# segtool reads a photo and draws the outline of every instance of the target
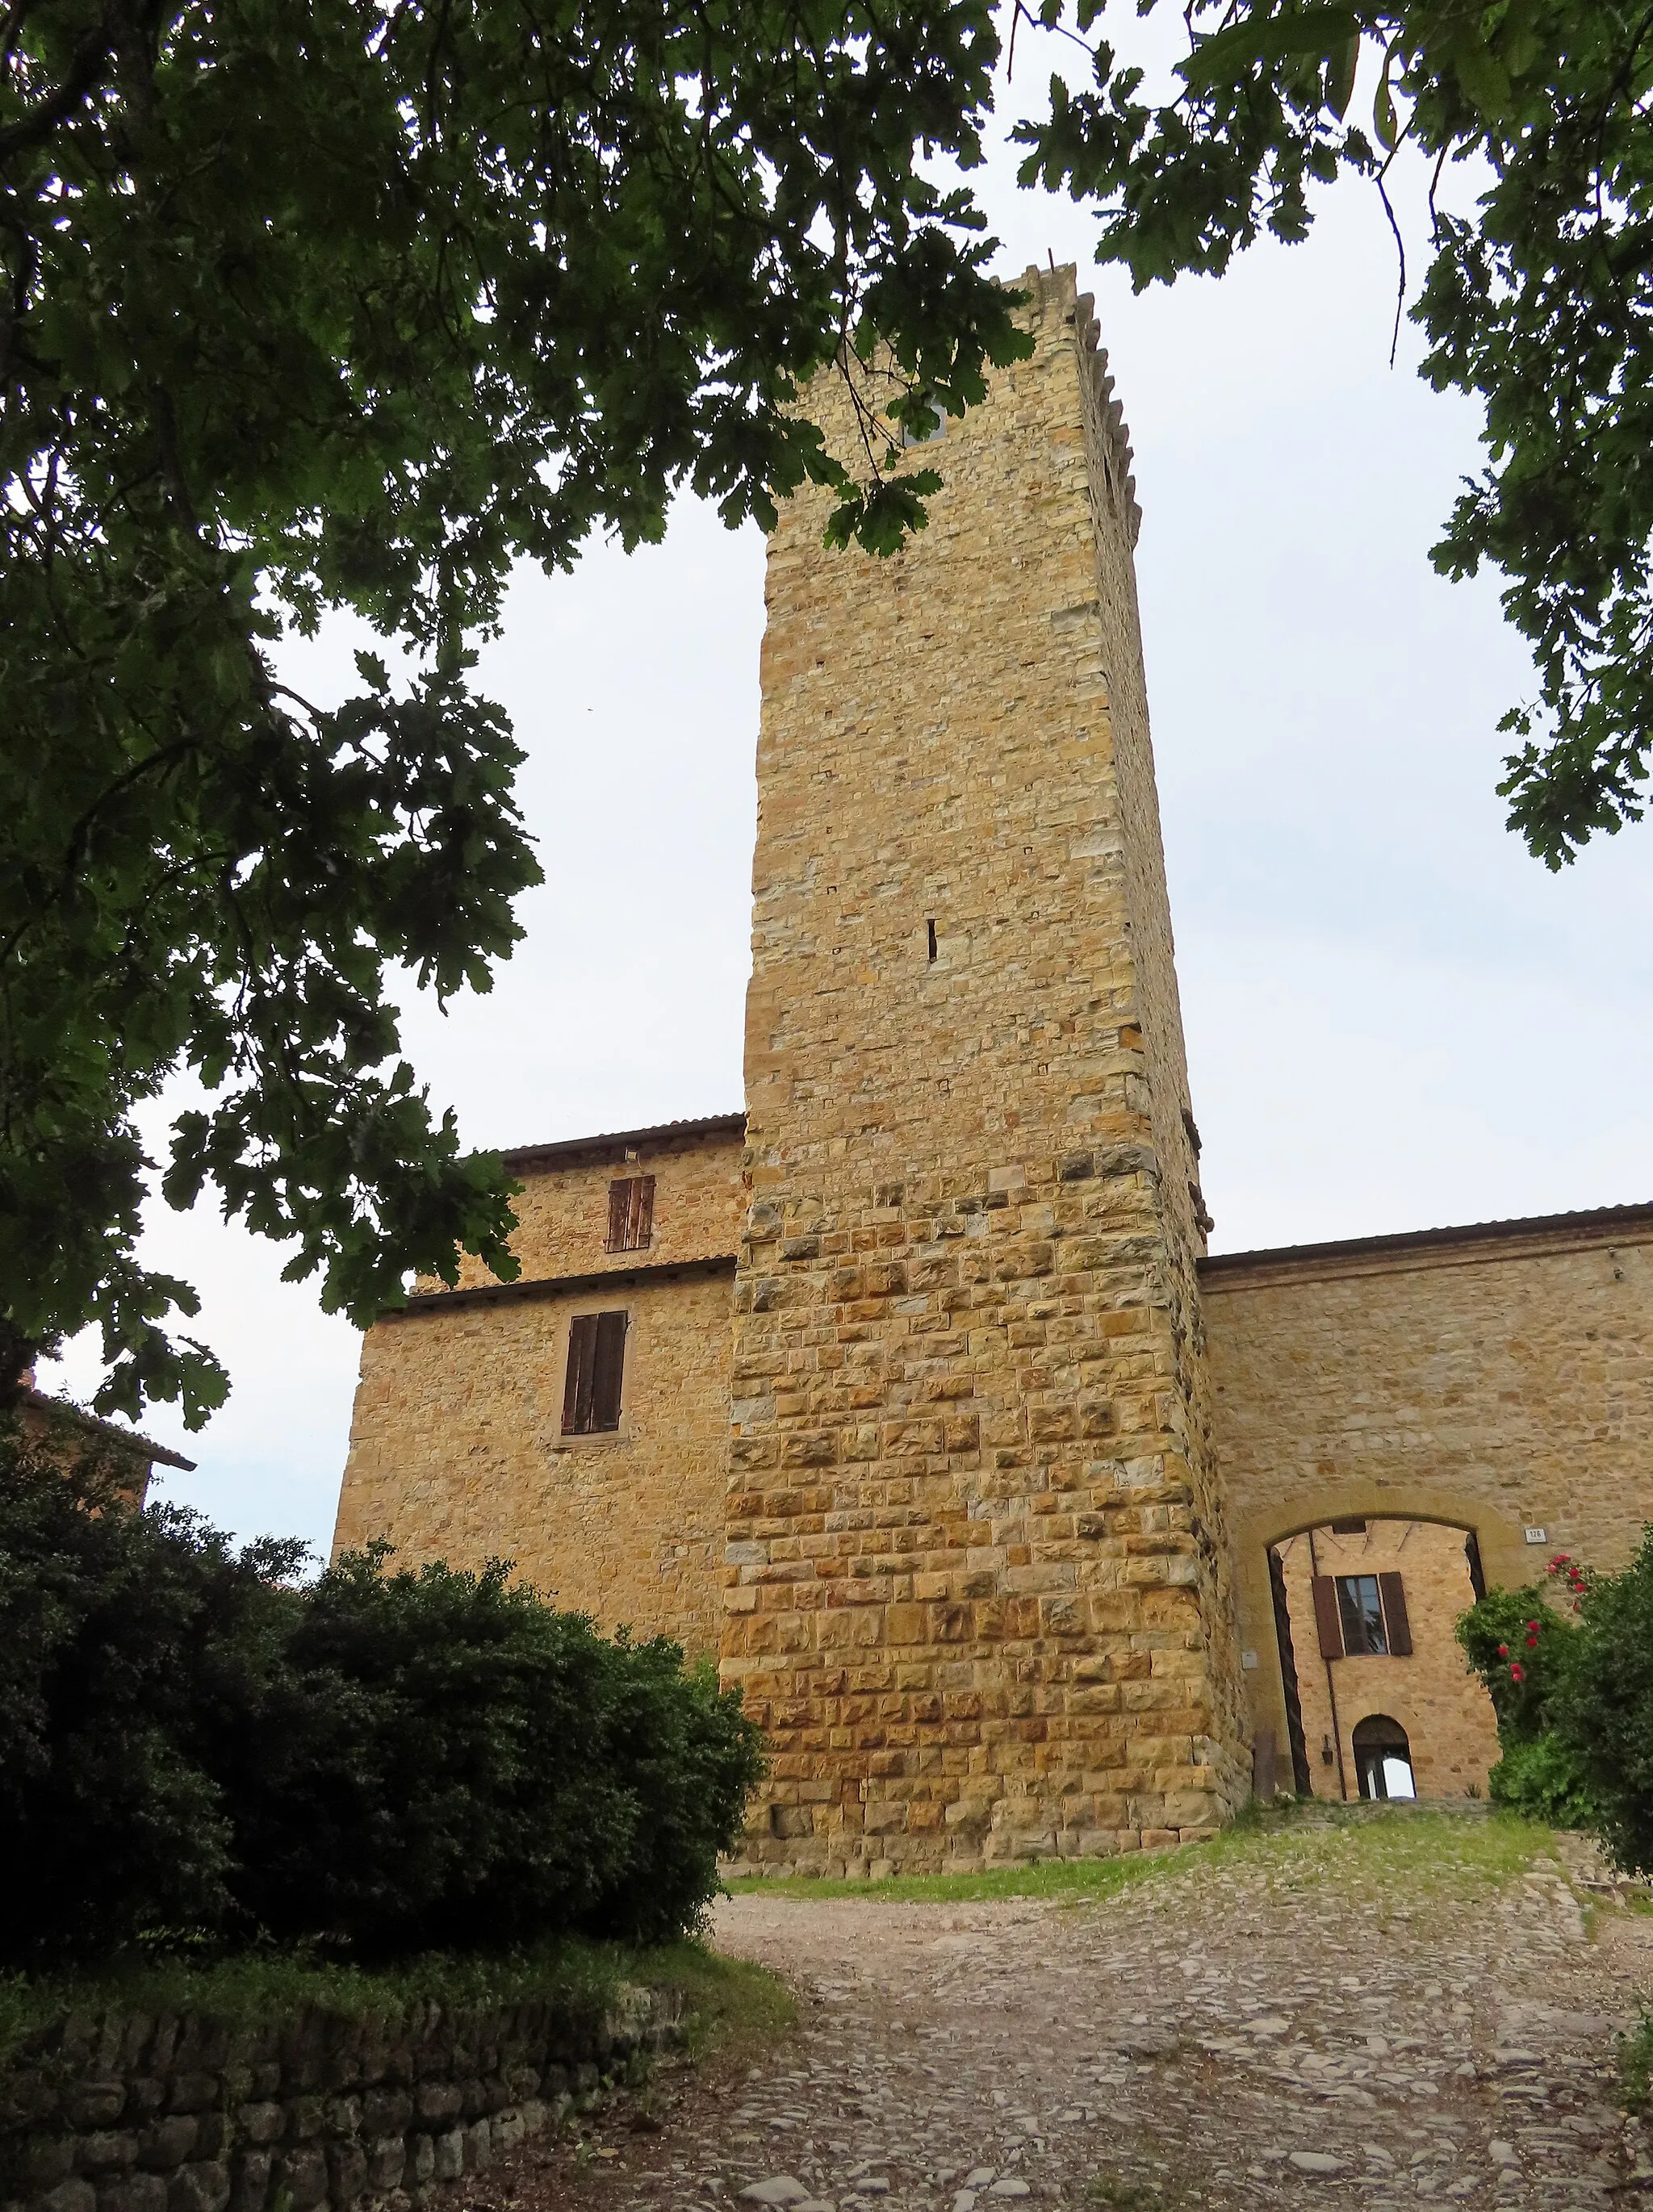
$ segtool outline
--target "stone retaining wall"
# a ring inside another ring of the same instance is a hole
[[[680,1992],[624,1987],[606,2010],[549,1997],[486,2010],[452,2011],[429,2003],[399,2019],[369,2021],[314,2010],[252,2028],[203,2016],[161,2018],[130,2014],[70,2019],[29,2045],[0,2076],[0,2212],[316,2212],[319,2207],[422,2203],[435,2185],[477,2170],[591,2097],[635,2055],[679,2039],[685,2006]]]

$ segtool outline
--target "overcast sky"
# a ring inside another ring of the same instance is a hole
[[[1304,248],[1255,250],[1229,275],[1133,299],[1120,276],[1092,272],[1093,220],[1066,201],[1019,191],[1002,147],[977,185],[1004,245],[1000,270],[1074,259],[1092,287],[1133,435],[1144,522],[1138,560],[1149,685],[1203,1181],[1219,1251],[1613,1204],[1651,1197],[1650,828],[1601,842],[1559,877],[1548,874],[1503,827],[1497,718],[1532,682],[1520,643],[1502,625],[1494,580],[1448,586],[1426,559],[1461,477],[1479,465],[1474,410],[1421,385],[1410,329],[1389,370],[1395,250],[1376,198],[1350,185]],[[528,756],[521,793],[549,879],[520,908],[528,936],[489,996],[409,1018],[410,1056],[477,1145],[514,1145],[738,1108],[752,830],[763,541],[685,505],[664,545],[630,557],[597,547],[571,579],[520,578],[503,640],[483,656],[482,687],[507,705]],[[228,1362],[235,1386],[227,1407],[193,1439],[161,1407],[144,1426],[201,1462],[163,1490],[234,1530],[331,1539],[360,1340],[278,1274],[282,1255],[202,1212],[181,1219],[160,1208],[147,1249],[203,1290],[200,1332]],[[40,1379],[88,1396],[98,1372],[85,1343]],[[337,641],[293,662],[318,687],[341,661]],[[1405,202],[1416,270],[1426,241]]]

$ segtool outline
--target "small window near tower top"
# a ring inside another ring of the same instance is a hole
[[[655,1178],[651,1175],[615,1180],[610,1184],[609,1226],[605,1249],[613,1251],[647,1249],[651,1241]]]
[[[933,919],[927,921],[927,955],[930,961],[934,962],[938,956],[938,942],[936,924]]]

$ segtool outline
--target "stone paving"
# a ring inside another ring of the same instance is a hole
[[[1353,1825],[1309,1824],[1244,1854],[1187,1854],[1163,1873],[1094,1905],[1012,1901],[957,1905],[741,1894],[718,1907],[718,1944],[787,1972],[805,1998],[799,2035],[734,2080],[662,2083],[658,2133],[638,2138],[617,2111],[579,2142],[539,2153],[541,2181],[521,2175],[522,2201],[577,2191],[605,2212],[746,2212],[743,2202],[830,2212],[1006,2212],[1016,2198],[1043,2209],[1358,2204],[1366,2207],[1602,2207],[1653,2196],[1645,2130],[1617,2108],[1613,2039],[1653,1985],[1653,1919],[1614,1903],[1584,1905],[1554,1859],[1496,1874],[1451,1863],[1460,1820],[1414,1828],[1408,1850],[1428,1844],[1421,1866],[1379,1867]]]

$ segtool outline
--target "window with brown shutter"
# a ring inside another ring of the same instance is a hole
[[[1397,1571],[1384,1571],[1378,1576],[1389,1651],[1393,1656],[1411,1656],[1413,1649],[1401,1575]]]
[[[647,1249],[651,1242],[655,1178],[651,1175],[615,1180],[611,1182],[607,1249],[624,1251]]]
[[[616,1431],[620,1421],[627,1312],[621,1310],[576,1316],[570,1322],[562,1430],[566,1436]]]

